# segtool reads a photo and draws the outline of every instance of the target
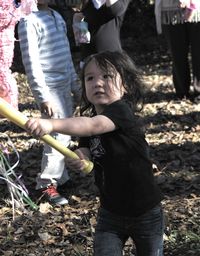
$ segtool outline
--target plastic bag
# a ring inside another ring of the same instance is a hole
[[[83,20],[79,21],[81,22],[74,22],[73,27],[74,34],[76,45],[79,45],[85,43],[83,44],[87,44],[90,43],[90,39],[91,37],[90,33],[88,29],[88,23]]]

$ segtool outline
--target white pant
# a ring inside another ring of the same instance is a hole
[[[36,189],[40,189],[46,187],[51,184],[60,185],[64,184],[69,178],[68,172],[65,167],[64,156],[60,153],[48,145],[46,143],[44,146],[41,167],[41,173],[39,173],[36,182],[37,182]],[[57,110],[52,118],[64,118],[72,116],[72,103],[71,88],[68,89],[66,83],[64,88],[59,86],[59,88],[51,88],[50,92],[53,99],[51,99]],[[71,138],[70,136],[56,133],[51,134],[56,140],[60,142],[67,147],[69,145]]]

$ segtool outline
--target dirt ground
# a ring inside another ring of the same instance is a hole
[[[195,256],[200,255],[200,113],[200,104],[185,99],[180,101],[174,98],[174,90],[171,78],[171,61],[167,51],[155,46],[153,51],[149,52],[141,47],[142,42],[132,42],[131,38],[127,38],[124,42],[125,48],[134,59],[142,72],[147,89],[145,96],[145,104],[141,114],[146,125],[146,137],[150,145],[151,160],[156,164],[154,170],[157,181],[164,195],[163,206],[165,211],[166,223],[164,255],[169,256]],[[93,173],[86,175],[75,172],[69,172],[74,185],[65,188],[60,192],[69,199],[69,206],[51,206],[40,199],[34,188],[36,176],[40,169],[42,142],[31,137],[20,128],[4,119],[0,119],[0,138],[1,144],[6,145],[6,140],[2,133],[7,134],[16,147],[20,157],[19,163],[15,170],[17,174],[22,174],[22,179],[28,190],[31,198],[38,206],[38,211],[27,206],[26,211],[16,210],[13,221],[13,213],[8,190],[6,185],[0,185],[0,218],[1,222],[0,233],[0,255],[9,256],[13,255],[18,256],[57,256],[92,256],[92,246],[97,210],[99,204],[98,193],[93,183]],[[27,83],[25,75],[15,71],[14,75],[19,85],[19,108],[26,116],[38,116],[39,114]],[[129,240],[125,247],[124,256],[135,256],[133,242]],[[76,62],[78,55],[78,51],[73,55]],[[148,46],[156,43],[149,39]],[[141,51],[136,51],[139,44]]]

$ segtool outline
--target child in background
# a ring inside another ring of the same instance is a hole
[[[135,243],[137,255],[142,256],[159,256],[163,255],[163,217],[161,204],[162,196],[159,189],[154,180],[152,169],[152,164],[149,158],[149,149],[143,132],[141,128],[141,123],[136,113],[142,101],[141,91],[142,83],[139,74],[134,64],[128,55],[123,52],[103,52],[91,56],[87,59],[82,70],[83,74],[82,78],[83,90],[83,104],[81,110],[81,116],[59,120],[35,119],[30,119],[26,124],[27,131],[37,136],[41,136],[53,132],[57,132],[72,135],[80,136],[79,147],[76,151],[80,158],[77,160],[66,158],[66,164],[70,169],[79,170],[83,170],[84,166],[82,159],[90,159],[94,162],[95,182],[99,189],[100,193],[100,208],[98,214],[94,245],[94,256],[122,256],[125,242],[131,237]],[[82,116],[86,112],[90,116]]]
[[[33,12],[19,22],[18,31],[23,62],[29,83],[36,101],[44,118],[64,118],[72,116],[73,105],[72,94],[79,102],[80,94],[80,84],[76,73],[74,67],[71,55],[65,22],[61,16],[55,11],[49,8],[47,0],[37,0],[38,11]],[[36,189],[40,189],[46,196],[49,202],[60,205],[68,203],[68,200],[60,195],[57,191],[57,186],[62,185],[69,180],[68,172],[65,166],[64,156],[45,143],[42,159],[41,173],[38,175]],[[65,135],[54,132],[52,134],[55,139],[61,142],[68,147],[71,138],[69,135]]]

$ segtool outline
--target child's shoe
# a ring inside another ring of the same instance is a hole
[[[53,185],[51,185],[46,188],[42,190],[42,194],[43,192],[45,196],[48,201],[53,204],[58,205],[64,205],[68,204],[68,200],[59,194],[57,190],[55,185],[51,184]]]

